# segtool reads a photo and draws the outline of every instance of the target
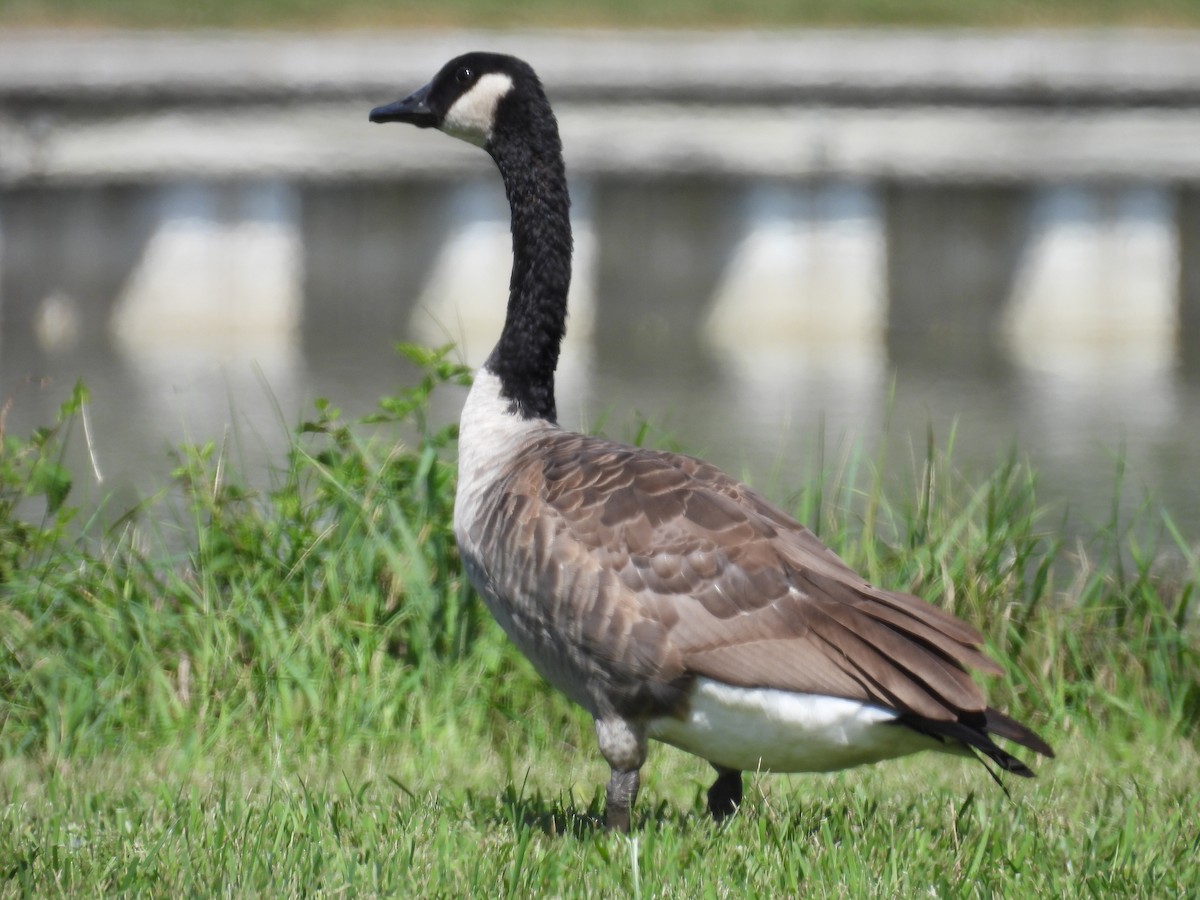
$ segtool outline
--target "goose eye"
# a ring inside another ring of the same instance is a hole
[[[464,66],[457,69],[455,76],[458,83],[466,83],[472,78],[473,74],[472,70],[469,68]]]

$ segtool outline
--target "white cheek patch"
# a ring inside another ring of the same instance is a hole
[[[482,76],[471,89],[458,98],[447,112],[440,127],[443,132],[480,146],[485,146],[491,136],[498,102],[514,87],[509,75],[501,73],[490,73]]]

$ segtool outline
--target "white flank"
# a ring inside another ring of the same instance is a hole
[[[739,688],[701,677],[689,697],[690,708],[684,718],[664,717],[649,722],[649,736],[722,766],[744,771],[806,772],[832,771],[930,749],[953,751],[953,747],[894,724],[895,712],[881,707],[847,699],[764,688]]]
[[[501,73],[489,73],[480,77],[473,87],[457,99],[447,112],[440,128],[445,133],[482,147],[490,140],[495,119],[496,108],[499,102],[514,86],[509,75]]]

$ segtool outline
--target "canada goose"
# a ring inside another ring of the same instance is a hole
[[[1034,731],[989,706],[967,668],[999,675],[1001,668],[979,650],[983,638],[975,628],[913,596],[877,588],[865,582],[807,529],[750,489],[702,460],[565,431],[556,422],[554,375],[565,324],[572,247],[568,192],[556,119],[531,66],[510,56],[474,52],[455,58],[410,97],[372,110],[371,122],[402,122],[440,130],[486,149],[500,170],[511,207],[513,262],[506,319],[498,342],[476,376],[462,412],[454,529],[466,571],[500,625],[543,676],[593,715],[600,750],[611,768],[606,810],[608,828],[627,830],[650,737],[709,760],[718,775],[708,794],[708,810],[719,821],[742,803],[742,771],[831,771],[930,749],[988,757],[1005,771],[1032,777],[1026,765],[993,742],[996,735],[1050,757],[1054,752]]]

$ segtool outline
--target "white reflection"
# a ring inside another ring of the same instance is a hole
[[[738,382],[738,393],[751,405],[770,408],[775,416],[796,417],[805,424],[823,416],[835,427],[852,424],[879,404],[887,364],[882,339],[886,318],[886,240],[882,204],[876,192],[861,185],[780,186],[755,184],[745,194],[747,233],[736,248],[717,288],[703,334]]]
[[[1126,456],[1132,472],[1149,466],[1149,456],[1160,441],[1167,441],[1179,415],[1180,398],[1173,368],[1177,327],[1178,254],[1174,196],[1162,186],[1093,187],[1061,186],[1046,188],[1036,200],[1026,263],[1016,276],[1006,320],[1010,351],[1021,369],[1017,379],[1023,395],[1021,428],[1035,436],[1047,458],[1076,462],[1103,447]]]
[[[1036,200],[1026,261],[1016,276],[1005,320],[1012,348],[1021,364],[1072,378],[1088,378],[1092,372],[1159,370],[1171,364],[1177,325],[1176,301],[1179,265],[1175,229],[1175,203],[1172,193],[1164,186],[1109,188],[1058,186],[1045,189]]]
[[[74,349],[78,343],[80,334],[81,311],[77,300],[59,288],[47,295],[38,306],[33,326],[39,344],[44,350],[54,353],[62,353]]]
[[[881,202],[874,191],[859,185],[836,184],[813,187],[755,185],[746,192],[748,232],[737,248],[716,291],[712,310],[705,327],[706,337],[715,348],[740,352],[748,347],[792,347],[800,344],[818,352],[832,341],[838,346],[829,355],[844,360],[846,344],[856,345],[855,354],[873,355],[877,351],[886,316],[884,290],[886,243]]]
[[[161,197],[160,221],[117,299],[110,322],[115,345],[140,395],[137,406],[155,441],[205,440],[217,438],[233,424],[233,438],[261,449],[282,447],[286,424],[279,422],[275,404],[290,408],[304,378],[298,344],[303,284],[303,253],[298,224],[298,201],[294,189],[283,185],[259,184],[232,188],[206,186],[166,188]]]
[[[117,298],[110,324],[118,345],[129,356],[168,354],[181,350],[219,356],[250,356],[261,359],[282,359],[292,355],[302,308],[303,253],[298,226],[298,203],[293,189],[278,184],[262,184],[223,193],[219,188],[181,187],[164,190],[159,225],[149,239],[143,255]]]

